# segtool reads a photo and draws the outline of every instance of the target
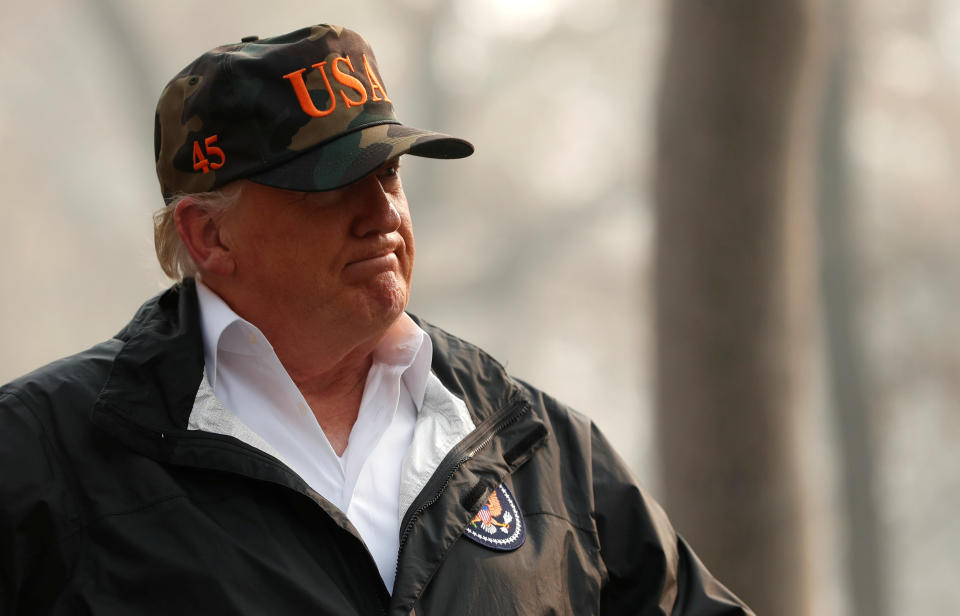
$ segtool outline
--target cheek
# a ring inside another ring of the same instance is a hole
[[[270,241],[269,236],[262,234],[257,234],[247,238],[240,251],[241,256],[240,264],[257,271],[268,269],[286,260],[284,254],[283,256],[275,242]]]
[[[409,281],[410,276],[412,272],[415,260],[415,248],[414,243],[412,235],[409,240],[406,244],[407,264],[407,270],[406,274]]]
[[[415,243],[411,220],[408,212],[402,213],[403,219],[403,223],[401,229],[401,233],[405,244],[404,251],[406,259],[405,270],[405,274],[408,280],[412,272],[415,259]]]
[[[281,235],[274,236],[263,233],[251,235],[237,252],[236,259],[238,270],[249,280],[257,280],[256,284],[262,288],[270,288],[275,290],[294,280],[306,277],[312,268],[305,267],[306,263],[312,260],[308,254],[308,250],[293,237]]]

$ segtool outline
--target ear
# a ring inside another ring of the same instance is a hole
[[[228,276],[234,272],[236,265],[229,247],[223,242],[221,221],[216,219],[207,208],[188,195],[177,205],[174,215],[174,221],[182,241],[202,274],[217,276]]]

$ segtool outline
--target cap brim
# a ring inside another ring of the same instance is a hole
[[[307,192],[334,190],[353,183],[375,170],[388,160],[406,154],[432,158],[453,159],[467,157],[473,153],[475,147],[467,141],[444,134],[409,127],[393,123],[387,123],[361,128],[319,145],[284,163],[248,177],[252,181],[273,187]]]

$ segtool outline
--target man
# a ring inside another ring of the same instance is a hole
[[[410,215],[398,173],[401,154],[460,159],[474,150],[467,141],[399,125],[372,51],[359,34],[322,24],[262,41],[255,37],[211,50],[179,73],[160,95],[156,125],[157,170],[166,207],[155,216],[157,253],[165,272],[182,281],[146,304],[116,337],[0,388],[0,611],[4,614],[597,614],[749,614],[749,610],[710,576],[587,419],[511,376],[482,351],[405,313],[415,252]]]

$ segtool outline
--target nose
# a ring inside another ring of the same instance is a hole
[[[389,194],[384,190],[376,173],[372,173],[353,185],[351,199],[353,203],[354,213],[352,224],[352,233],[358,237],[362,237],[373,234],[380,235],[386,235],[399,229],[401,222],[401,217]]]

